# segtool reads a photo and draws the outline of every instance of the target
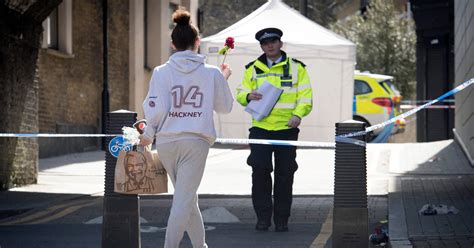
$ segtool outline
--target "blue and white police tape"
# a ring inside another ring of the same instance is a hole
[[[474,78],[471,78],[471,79],[459,85],[455,88],[451,90],[437,98],[431,101],[413,109],[406,112],[388,120],[383,122],[366,128],[366,129],[367,130],[358,132],[342,135],[340,136],[347,137],[353,137],[365,135],[367,133],[395,122],[398,120],[405,118],[408,116],[412,115],[417,112],[434,104],[441,101],[447,97],[448,97],[461,91],[469,86],[474,83]]]
[[[48,138],[52,137],[59,138],[75,138],[94,137],[113,137],[121,135],[122,134],[62,134],[42,133],[0,133],[0,137],[4,137],[23,138]]]
[[[401,100],[401,103],[404,104],[410,104],[425,103],[433,101],[434,100]],[[453,103],[455,102],[454,99],[445,99],[443,100],[442,101],[442,102],[447,103]]]
[[[217,138],[215,142],[218,143],[225,144],[244,145],[251,144],[272,145],[293,146],[304,147],[323,148],[327,148],[334,149],[335,147],[335,143],[331,142],[320,142],[300,141],[278,140],[251,139],[233,139]]]
[[[299,141],[277,140],[250,139],[233,139],[217,138],[215,142],[223,144],[232,144],[236,145],[251,144],[276,145],[293,146],[306,147],[329,148],[335,148],[335,144],[331,142],[319,142]],[[0,137],[25,138],[55,138],[62,137],[66,138],[79,137],[81,138],[86,137],[113,137],[122,136],[122,134],[63,134],[41,133],[0,133]],[[343,139],[347,141],[354,139]],[[356,143],[360,144],[360,142],[351,142]]]
[[[252,139],[233,139],[217,138],[215,142],[222,144],[245,145],[252,144],[271,145],[290,146],[305,147],[318,148],[335,149],[335,142],[321,142],[301,141],[279,140]],[[340,142],[353,144],[361,146],[366,146],[366,143],[364,141],[338,136],[336,136],[336,142]]]
[[[332,142],[319,142],[299,141],[277,140],[250,139],[233,139],[217,138],[215,143],[240,145],[249,144],[276,145],[294,146],[305,147],[329,148],[333,149],[336,145]],[[41,133],[0,133],[0,137],[25,138],[56,138],[60,137],[65,138],[72,138],[77,137],[81,138],[88,137],[114,137],[123,135],[121,134],[63,134]],[[346,138],[341,140],[341,142],[347,141],[354,140]],[[351,142],[352,143],[361,144],[361,141]]]
[[[466,88],[474,83],[474,78],[472,78],[434,100],[413,109],[379,124],[368,127],[363,131],[336,136],[336,142],[340,142],[353,144],[363,146],[365,146],[365,142],[350,138],[351,137],[361,136],[367,133],[395,122],[398,120],[405,118],[417,112],[422,109],[426,108]],[[215,142],[225,144],[253,144],[274,145],[295,146],[319,148],[335,148],[335,143],[327,142],[292,141],[282,140],[245,139],[228,139],[218,138]],[[112,137],[119,136],[122,134],[57,134],[23,133],[0,133],[0,137],[13,137],[28,138],[51,137]]]
[[[455,109],[455,105],[434,105],[426,107],[428,109]],[[422,105],[413,105],[403,104],[399,107],[402,109],[412,109]]]

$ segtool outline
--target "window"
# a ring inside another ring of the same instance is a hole
[[[50,15],[44,22],[43,25],[44,30],[43,35],[42,47],[45,48],[53,49],[65,54],[72,55],[72,0],[64,0]]]
[[[370,87],[366,82],[359,80],[355,80],[354,91],[354,95],[358,95],[365,94],[372,92],[371,88]]]
[[[56,8],[47,19],[46,22],[46,29],[48,30],[47,35],[47,47],[50,48],[58,50],[58,46],[58,8]]]

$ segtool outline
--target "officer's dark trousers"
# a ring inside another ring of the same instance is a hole
[[[253,204],[258,220],[270,223],[273,211],[274,224],[286,224],[290,215],[292,200],[292,187],[294,174],[298,167],[296,160],[296,146],[264,145],[256,145],[250,144],[251,152],[247,162],[252,168],[252,198]],[[250,132],[249,139],[293,140],[297,140],[299,131],[297,128],[278,131],[269,131],[255,127],[251,127]],[[272,158],[272,154],[274,154],[275,167],[274,172],[274,194],[272,202],[272,183],[271,172],[273,171]]]

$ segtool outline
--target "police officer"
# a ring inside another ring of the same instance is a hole
[[[281,50],[283,44],[281,40],[283,33],[279,28],[266,28],[257,32],[255,37],[259,42],[264,53],[257,59],[247,64],[242,83],[237,90],[237,101],[245,107],[250,101],[259,101],[266,93],[260,94],[256,90],[266,81],[277,87],[284,90],[274,107],[268,116],[260,120],[253,119],[249,139],[292,140],[298,140],[299,127],[302,118],[309,114],[312,108],[312,90],[309,78],[304,64],[298,60],[288,57],[286,53]],[[265,232],[271,225],[272,214],[276,232],[287,232],[292,200],[292,189],[294,174],[298,167],[296,160],[296,146],[260,145],[250,144],[250,152],[247,162],[252,168],[252,202],[258,219],[256,229]],[[273,198],[272,200],[272,181],[271,174],[274,170]],[[274,155],[275,167],[272,163],[272,155]]]

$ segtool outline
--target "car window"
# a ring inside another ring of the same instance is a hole
[[[392,90],[396,95],[400,95],[400,91],[399,90],[396,86],[392,81],[387,81],[387,83]]]
[[[379,82],[379,83],[382,87],[388,94],[392,94],[391,89],[390,91],[389,86],[386,81],[381,81],[383,82]]]
[[[386,91],[390,94],[392,91],[394,95],[400,95],[400,92],[395,85],[391,80],[386,80],[378,83],[380,83],[380,84],[384,89]],[[391,90],[391,92],[389,91]]]
[[[366,94],[372,92],[372,90],[369,85],[365,82],[360,80],[355,80],[354,91],[354,95]]]

